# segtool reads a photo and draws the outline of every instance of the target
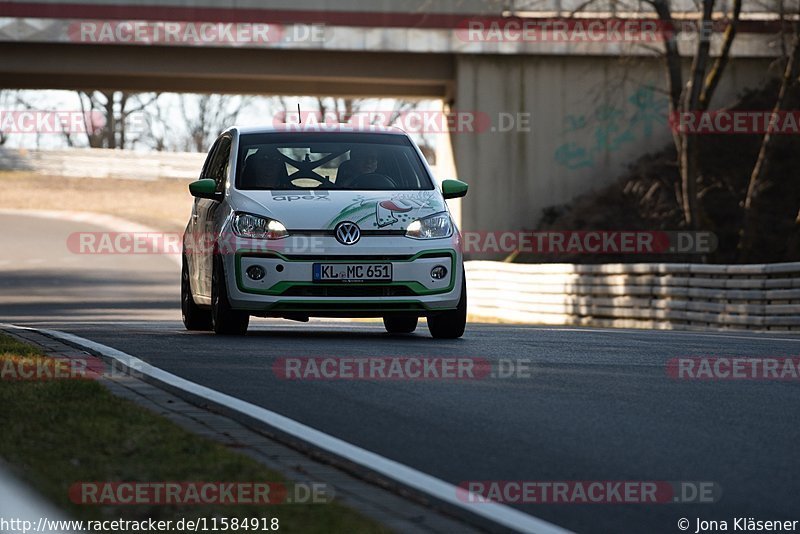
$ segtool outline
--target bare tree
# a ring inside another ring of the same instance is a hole
[[[5,90],[0,90],[0,111],[5,112],[10,111],[17,98],[15,91]],[[0,124],[0,147],[8,141],[10,133],[2,129],[2,124]]]
[[[14,91],[7,91],[5,98],[2,102],[2,106],[9,111],[43,111],[42,107],[31,101],[27,98],[26,92],[16,90]],[[41,138],[44,133],[37,130],[35,134],[36,145],[37,150],[40,146]],[[7,132],[4,134],[0,133],[0,137],[4,137],[0,141],[0,146],[8,141],[9,137]],[[63,133],[68,134],[68,128],[65,128],[65,124],[61,124]]]
[[[630,12],[639,10],[639,6],[646,6],[643,11],[652,11],[664,31],[662,55],[665,67],[670,115],[673,119],[686,115],[705,113],[710,109],[713,99],[730,61],[731,51],[740,27],[744,0],[696,0],[682,4],[684,8],[696,7],[696,17],[693,22],[694,27],[689,26],[684,12],[677,18],[673,12],[674,0],[642,0],[638,2],[626,2],[622,0],[585,0],[577,10],[587,10],[594,6],[612,4]],[[688,229],[704,226],[705,220],[700,200],[703,192],[698,192],[701,165],[697,133],[673,127],[672,132],[680,178],[678,187],[683,223]],[[776,142],[773,134],[767,131],[761,142],[758,157],[751,171],[746,194],[742,201],[744,214],[740,237],[740,259],[746,259],[752,246],[759,216],[758,197],[764,185]],[[785,30],[788,20],[794,29],[793,45],[787,51],[784,31],[779,33],[779,40],[783,73],[779,92],[773,108],[774,114],[783,111],[787,94],[800,75],[800,13],[787,14],[783,0],[776,0],[762,5],[761,9],[776,16]],[[679,45],[686,31],[691,29],[696,36],[696,45],[690,57],[682,55]],[[718,53],[712,54],[712,35],[714,30],[724,26]],[[683,68],[686,59],[691,59],[691,66],[686,77]],[[719,13],[719,7],[729,9],[723,19]]]
[[[645,0],[655,11],[661,24],[665,28],[664,51],[670,100],[670,111],[673,117],[686,113],[694,113],[707,111],[728,64],[731,50],[738,29],[742,8],[742,0],[734,0],[731,16],[728,21],[721,50],[715,61],[711,62],[711,38],[714,21],[713,16],[716,0],[700,0],[701,13],[697,35],[697,43],[688,80],[683,82],[682,61],[677,42],[681,27],[673,17],[668,0]],[[681,199],[685,225],[689,228],[698,227],[699,211],[697,185],[699,168],[697,138],[692,132],[684,132],[676,128],[673,134],[678,155],[681,180]]]
[[[691,28],[697,40],[688,77],[684,78],[683,64],[687,58],[682,55],[679,45],[683,33],[690,28],[684,16],[676,17],[673,12],[674,0],[586,0],[579,3],[567,16],[576,16],[579,12],[599,10],[613,14],[624,12],[638,13],[656,18],[662,31],[663,45],[661,52],[665,65],[670,116],[674,118],[686,114],[707,112],[728,64],[732,47],[740,22],[743,0],[726,0],[723,6],[732,6],[726,21],[714,20],[718,0],[695,0],[681,4],[682,9],[696,7],[698,18]],[[673,127],[672,137],[678,154],[678,167],[681,174],[679,200],[682,208],[684,225],[689,228],[697,227],[701,219],[697,187],[699,169],[697,137],[690,132],[685,132]],[[725,22],[722,46],[719,53],[712,62],[712,32],[716,23]],[[532,8],[543,3],[534,0],[511,2],[515,9]]]
[[[85,123],[85,130],[89,146],[93,148],[100,148],[121,149],[130,148],[133,139],[128,137],[129,131],[130,119],[148,107],[158,98],[157,94],[146,96],[120,91],[79,91],[78,95]]]
[[[188,130],[188,135],[184,142],[184,150],[188,151],[205,152],[220,132],[236,123],[242,111],[251,101],[250,97],[235,96],[214,94],[206,94],[202,95],[180,95],[180,102],[181,113]]]
[[[178,149],[175,145],[170,143],[170,137],[173,132],[172,123],[168,117],[168,110],[163,103],[163,99],[159,96],[142,110],[142,123],[144,128],[137,141],[159,152]]]
[[[758,198],[763,189],[764,184],[775,148],[776,140],[769,126],[761,143],[757,160],[750,176],[746,196],[743,204],[744,210],[743,224],[740,236],[739,249],[742,261],[748,261],[751,255],[757,231],[756,227],[760,212]],[[773,118],[784,111],[788,93],[793,86],[798,83],[800,74],[800,20],[796,20],[794,24],[794,33],[792,46],[784,65],[779,92],[772,111]]]

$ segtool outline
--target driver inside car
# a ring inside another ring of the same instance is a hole
[[[378,156],[377,151],[371,148],[355,148],[350,151],[350,159],[342,163],[337,174],[337,186],[346,188],[351,186],[362,176],[376,173],[378,166]]]
[[[376,150],[367,148],[368,149],[354,149],[351,153],[351,158],[354,164],[354,168],[356,172],[355,176],[374,173],[377,171],[378,163],[378,156]]]

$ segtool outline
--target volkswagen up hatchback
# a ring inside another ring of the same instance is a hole
[[[309,317],[381,317],[388,333],[413,333],[420,317],[426,317],[433,338],[459,338],[465,330],[467,298],[460,236],[444,200],[465,196],[468,184],[450,179],[437,186],[418,147],[407,134],[398,130],[334,128],[312,130],[234,127],[224,132],[212,146],[199,180],[188,186],[195,199],[183,240],[182,307],[183,322],[188,330],[212,330],[218,334],[245,334],[250,316],[277,317],[307,322]]]

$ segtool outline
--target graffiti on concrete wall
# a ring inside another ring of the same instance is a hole
[[[585,114],[564,116],[562,136],[565,140],[555,151],[554,158],[558,164],[572,170],[594,167],[599,159],[605,154],[617,152],[627,144],[651,138],[656,128],[666,124],[668,104],[666,97],[658,95],[652,87],[642,86],[621,105],[604,104]]]

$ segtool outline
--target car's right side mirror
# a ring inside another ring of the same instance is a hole
[[[457,180],[450,179],[442,181],[442,191],[444,199],[451,199],[464,197],[467,193],[469,187],[467,183]]]
[[[189,184],[189,188],[190,192],[194,197],[215,200],[219,200],[220,195],[216,193],[216,182],[212,179],[201,179]]]

